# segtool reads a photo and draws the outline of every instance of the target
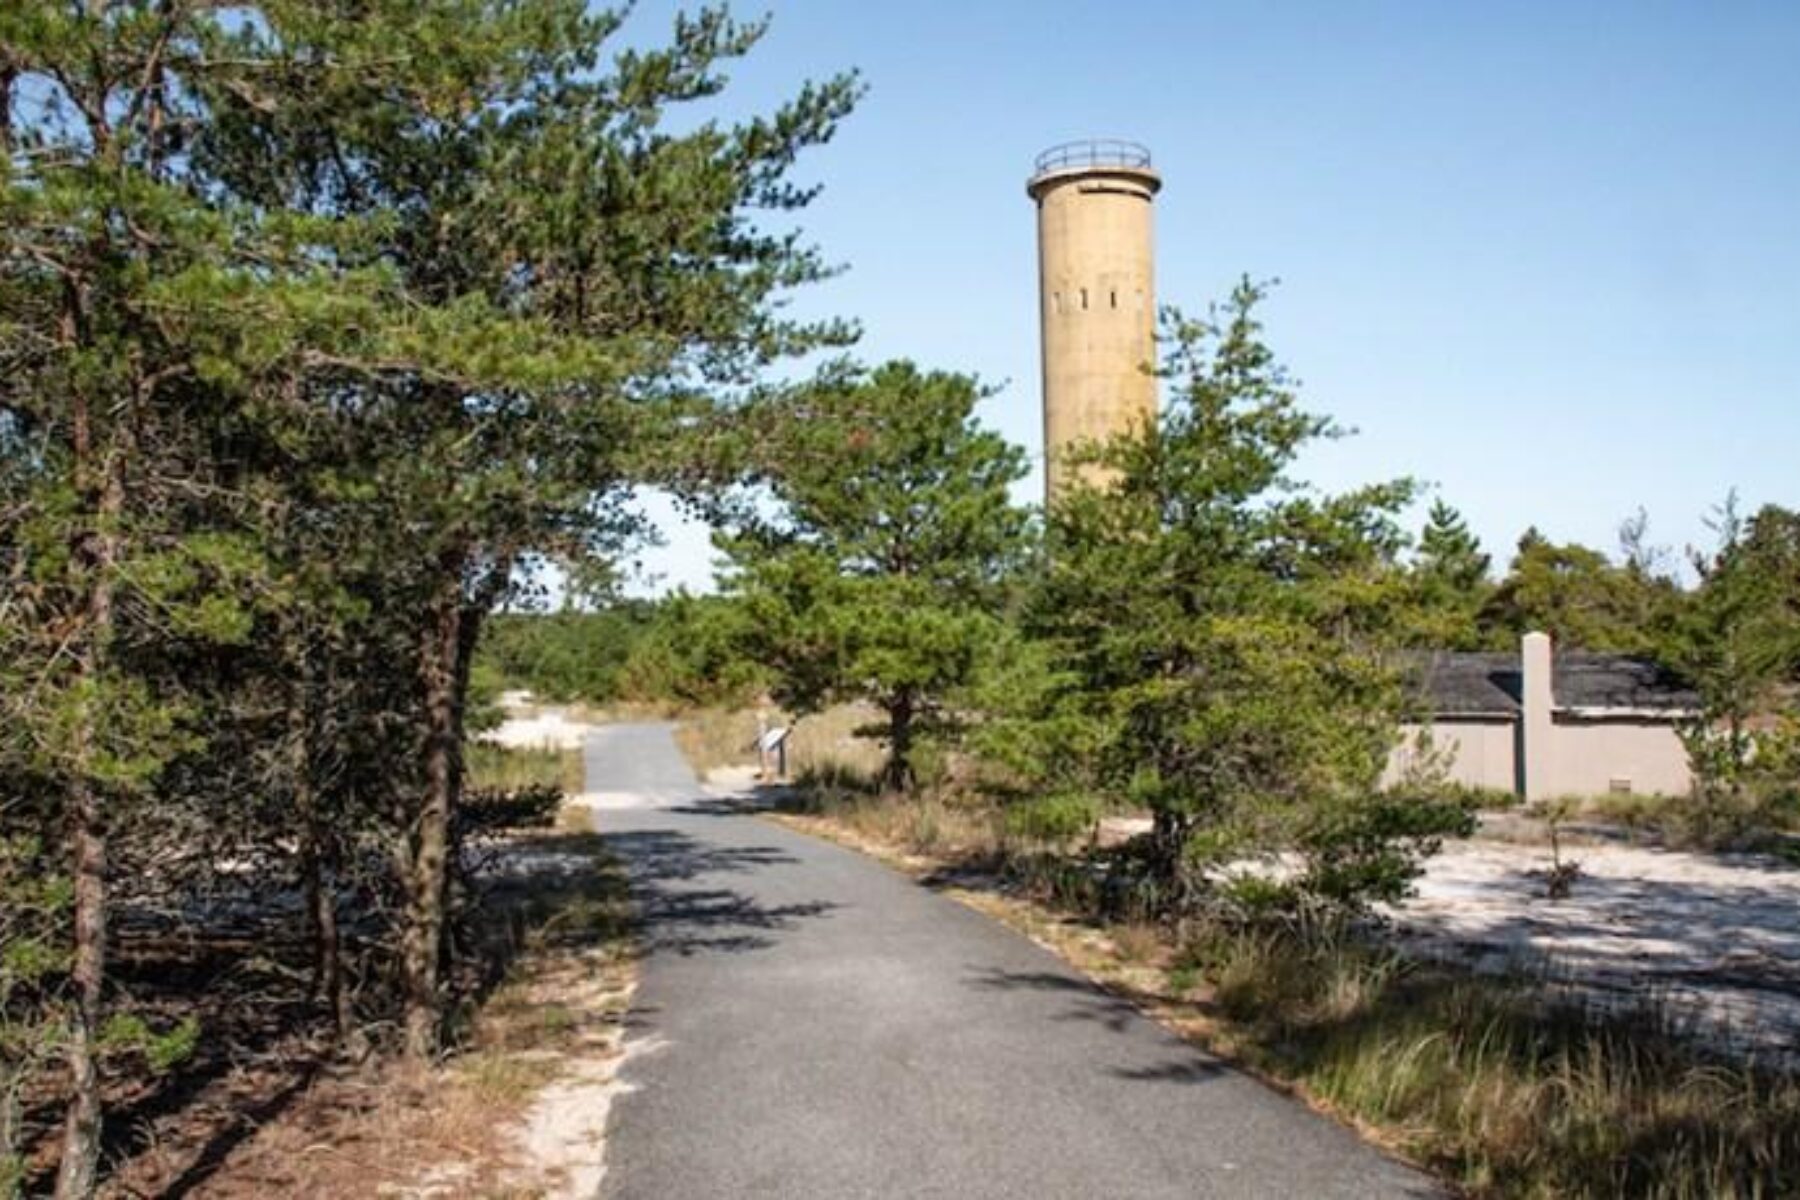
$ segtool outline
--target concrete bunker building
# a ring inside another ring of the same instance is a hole
[[[1052,504],[1076,478],[1065,456],[1074,443],[1103,441],[1156,418],[1158,382],[1154,376],[1156,306],[1154,288],[1153,199],[1162,186],[1146,147],[1127,141],[1101,139],[1064,143],[1039,155],[1026,190],[1037,206],[1046,500]]]
[[[1423,655],[1411,664],[1412,683],[1426,719],[1403,727],[1403,740],[1390,755],[1385,781],[1395,783],[1419,763],[1419,734],[1429,734],[1433,754],[1443,756],[1450,782],[1486,790],[1511,792],[1529,801],[1608,794],[1686,795],[1694,778],[1681,727],[1703,716],[1701,697],[1688,683],[1655,661],[1631,655],[1553,650],[1551,637],[1541,632],[1524,634],[1517,653],[1443,651]]]

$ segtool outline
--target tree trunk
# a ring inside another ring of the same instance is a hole
[[[94,1194],[103,1128],[97,1055],[105,959],[106,910],[105,881],[105,842],[100,830],[100,804],[95,790],[86,779],[75,782],[71,802],[72,834],[75,863],[74,890],[74,943],[71,972],[72,1007],[67,1054],[71,1088],[55,1195],[61,1200],[81,1200]]]
[[[449,808],[452,818],[448,839],[447,862],[443,883],[444,932],[440,939],[440,970],[453,970],[459,948],[457,919],[463,905],[470,901],[474,884],[459,857],[463,844],[454,827],[454,818],[462,802],[465,770],[463,751],[466,729],[467,700],[476,646],[489,608],[484,598],[491,594],[486,586],[477,589],[478,599],[463,604],[457,639],[452,699],[453,744],[457,752],[453,761],[455,783]]]
[[[21,1106],[20,1092],[24,1084],[26,1058],[22,1053],[16,1058],[9,1058],[0,1053],[0,1198],[12,1200],[20,1194],[24,1164],[19,1152]]]
[[[98,1043],[105,972],[106,928],[106,848],[102,799],[92,771],[100,732],[92,697],[83,698],[76,728],[68,810],[73,861],[74,919],[70,980],[71,1008],[67,1050],[71,1086],[55,1195],[61,1200],[83,1200],[93,1194],[97,1183],[103,1122],[98,1063]],[[119,554],[119,525],[124,505],[123,454],[114,452],[107,463],[96,513],[96,527],[84,540],[89,580],[85,637],[77,668],[79,680],[89,688],[101,686],[100,675],[114,620],[113,570]],[[78,460],[92,452],[84,405],[77,405],[76,442]]]
[[[312,997],[330,1012],[340,1047],[351,1032],[344,986],[333,869],[335,858],[320,811],[315,781],[315,758],[311,711],[313,679],[307,648],[296,640],[290,642],[290,667],[297,681],[290,691],[288,707],[289,766],[297,815],[301,829],[301,864],[308,938],[312,948]]]
[[[910,691],[902,690],[892,697],[887,706],[889,721],[889,755],[883,775],[883,786],[891,790],[908,794],[917,780],[911,759],[914,749],[916,709],[914,696]]]
[[[342,1047],[351,1035],[351,1015],[343,979],[341,939],[337,919],[337,901],[335,888],[325,871],[322,856],[315,852],[310,859],[311,872],[308,882],[308,915],[314,954],[314,996],[330,1013],[337,1042]],[[317,839],[317,832],[308,833],[309,840]]]
[[[407,886],[408,912],[402,939],[402,965],[405,993],[405,1050],[414,1059],[430,1058],[438,1050],[442,1015],[440,960],[444,933],[448,870],[449,824],[461,786],[461,720],[457,687],[463,616],[460,561],[449,577],[421,645],[420,672],[426,724],[424,786],[410,840]]]

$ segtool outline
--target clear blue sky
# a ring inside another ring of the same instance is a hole
[[[725,112],[765,107],[801,78],[858,67],[870,92],[833,144],[803,160],[799,177],[826,185],[804,228],[848,273],[796,302],[800,312],[853,315],[864,324],[863,358],[910,357],[1006,385],[982,416],[1036,456],[1040,450],[1033,210],[1022,188],[1035,152],[1060,140],[1101,134],[1146,142],[1166,180],[1157,208],[1159,299],[1200,309],[1244,273],[1283,281],[1266,313],[1272,345],[1302,381],[1308,402],[1361,432],[1308,458],[1303,474],[1328,489],[1406,473],[1428,481],[1465,514],[1501,567],[1525,526],[1613,550],[1619,520],[1644,505],[1654,541],[1677,548],[1706,538],[1703,515],[1734,486],[1746,504],[1800,504],[1800,3],[1264,3],[774,0],[769,38],[735,73]],[[709,575],[704,533],[679,530],[646,564],[670,583],[702,584]],[[640,37],[680,6],[649,0],[632,21]]]

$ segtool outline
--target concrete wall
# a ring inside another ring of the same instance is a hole
[[[1052,501],[1071,479],[1061,452],[1073,441],[1104,441],[1156,416],[1157,383],[1154,377],[1156,307],[1153,282],[1153,198],[1161,179],[1149,167],[1091,166],[1047,171],[1031,179],[1028,191],[1037,203],[1047,499]]]
[[[1418,764],[1417,739],[1422,730],[1429,732],[1434,753],[1447,761],[1449,780],[1464,786],[1512,792],[1518,787],[1516,760],[1517,723],[1498,716],[1494,718],[1446,718],[1427,725],[1404,725],[1402,741],[1392,750],[1382,783],[1394,784]]]
[[[1686,751],[1673,722],[1650,718],[1555,713],[1548,727],[1543,752],[1534,755],[1522,781],[1517,763],[1521,730],[1516,722],[1502,718],[1443,718],[1428,725],[1403,725],[1401,742],[1391,753],[1383,778],[1384,785],[1396,784],[1417,762],[1416,738],[1422,729],[1430,732],[1434,749],[1447,760],[1449,780],[1460,785],[1506,791],[1524,790],[1533,799],[1607,794],[1623,783],[1634,794],[1682,795],[1691,790],[1692,776]]]
[[[1674,723],[1639,717],[1586,717],[1575,714],[1558,713],[1551,730],[1549,752],[1539,769],[1547,773],[1544,795],[1598,796],[1615,790],[1615,780],[1635,794],[1684,795],[1692,789],[1692,775],[1688,757]]]

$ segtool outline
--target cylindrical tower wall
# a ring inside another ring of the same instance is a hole
[[[1154,375],[1156,313],[1153,268],[1153,197],[1161,185],[1145,154],[1132,160],[1104,153],[1069,165],[1056,160],[1032,178],[1028,190],[1037,203],[1047,502],[1054,502],[1075,478],[1064,457],[1075,442],[1103,441],[1156,419],[1158,383]]]

